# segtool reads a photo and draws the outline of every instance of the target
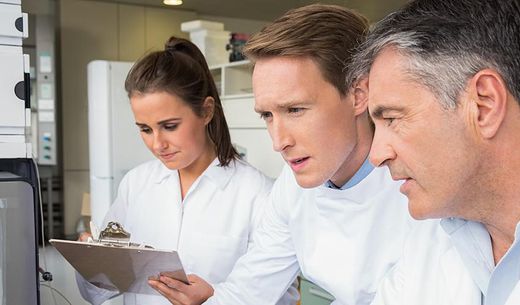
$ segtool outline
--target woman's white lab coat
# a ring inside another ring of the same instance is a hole
[[[156,160],[141,165],[132,170],[123,178],[119,187],[118,196],[104,220],[104,225],[110,221],[118,221],[131,235],[131,242],[146,244],[158,249],[177,250],[187,274],[193,273],[200,276],[212,284],[224,281],[240,256],[246,253],[252,242],[251,235],[256,228],[273,181],[243,161],[231,162],[229,167],[220,167],[217,158],[193,184],[182,201],[178,171],[166,168],[160,161]],[[100,304],[115,293],[99,289],[80,278],[78,282],[82,296],[94,304]],[[140,304],[170,304],[168,300],[161,296],[142,295],[125,293],[125,305]],[[295,301],[291,301],[288,297],[286,305]]]

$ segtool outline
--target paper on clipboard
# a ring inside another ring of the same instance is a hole
[[[51,239],[50,242],[81,275],[89,282],[96,286],[104,289],[122,292],[128,292],[144,294],[157,294],[159,293],[148,285],[148,279],[151,277],[156,277],[160,274],[164,274],[188,284],[188,281],[177,252],[135,247],[118,247],[95,243]]]

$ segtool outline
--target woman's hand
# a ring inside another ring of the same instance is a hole
[[[169,300],[173,305],[200,305],[213,295],[214,291],[211,285],[196,275],[192,274],[187,276],[190,283],[190,286],[182,282],[166,276],[161,275],[158,280],[148,280],[149,285]]]
[[[92,235],[92,234],[87,232],[83,232],[79,234],[78,241],[84,242],[88,241],[88,238],[93,236]]]

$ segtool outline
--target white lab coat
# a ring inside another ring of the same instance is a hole
[[[438,219],[419,221],[406,242],[401,259],[382,281],[372,305],[483,305],[481,291],[466,268],[450,237],[442,227]],[[520,284],[517,284],[505,305],[520,305]]]
[[[334,304],[351,305],[363,305],[371,302],[379,281],[398,259],[401,253],[405,238],[413,222],[407,210],[407,198],[398,192],[400,183],[392,180],[387,168],[376,168],[365,178],[352,188],[344,190],[331,189],[324,186],[304,190],[298,185],[290,168],[285,167],[281,175],[275,183],[270,198],[271,203],[267,208],[259,228],[254,234],[255,246],[239,260],[226,282],[215,285],[215,295],[203,304],[236,305],[273,305],[287,288],[294,277],[301,271],[306,278],[325,289],[337,299]]]
[[[131,242],[146,244],[158,249],[177,250],[187,274],[193,273],[200,276],[212,284],[224,281],[240,256],[244,255],[252,243],[251,234],[255,229],[262,214],[272,185],[272,180],[242,161],[231,162],[229,167],[220,167],[217,158],[193,184],[182,201],[178,171],[168,169],[158,160],[148,162],[133,169],[125,175],[120,184],[117,198],[105,218],[104,225],[110,221],[120,222],[127,231],[131,233]],[[78,282],[82,296],[93,304],[100,304],[116,293],[99,289],[80,278]],[[163,296],[159,296],[125,293],[124,300],[126,305],[171,304]],[[298,294],[292,290],[281,304],[295,304]]]

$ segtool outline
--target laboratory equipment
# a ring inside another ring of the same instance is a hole
[[[29,59],[22,51],[22,40],[28,33],[27,15],[21,13],[21,0],[0,0],[0,162],[0,305],[23,304],[31,305],[39,303],[38,252],[37,241],[38,207],[39,189],[36,166],[31,157],[31,145],[27,143],[25,129],[30,126],[29,73]]]

